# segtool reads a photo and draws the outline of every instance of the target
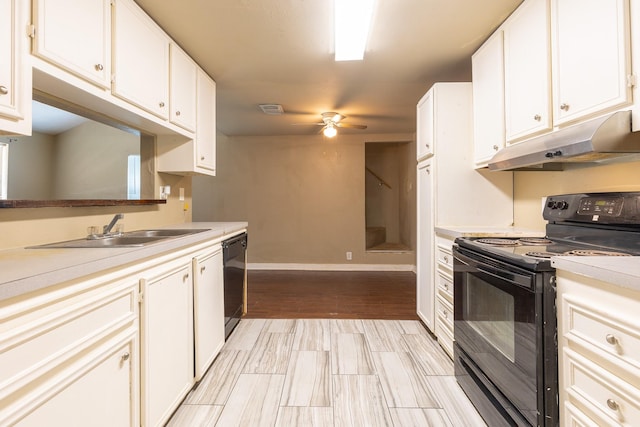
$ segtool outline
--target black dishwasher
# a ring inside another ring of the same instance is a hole
[[[224,273],[224,293],[225,339],[230,335],[233,330],[238,324],[243,313],[244,289],[246,261],[247,232],[222,242]]]

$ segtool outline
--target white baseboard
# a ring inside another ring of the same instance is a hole
[[[416,266],[411,264],[309,264],[287,263],[247,263],[247,270],[294,270],[317,271],[409,271],[416,272]]]

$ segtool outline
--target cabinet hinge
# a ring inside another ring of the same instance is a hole
[[[27,36],[31,38],[35,38],[35,36],[36,30],[35,25],[28,25],[27,28]]]
[[[635,87],[637,83],[637,79],[636,74],[631,74],[627,75],[627,86],[631,88]]]
[[[144,299],[144,294],[143,292],[139,292],[138,297],[138,303],[142,303]]]

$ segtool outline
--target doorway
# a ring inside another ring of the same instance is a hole
[[[410,151],[411,144],[407,142],[366,142],[365,147],[365,196],[366,252],[402,252],[411,251],[412,218],[411,213],[412,187],[409,161],[412,157]]]

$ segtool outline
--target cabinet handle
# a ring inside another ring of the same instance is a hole
[[[564,103],[560,105],[560,109],[566,111],[570,110],[569,109],[569,104]]]
[[[445,263],[447,263],[448,265],[449,260],[447,255],[445,255],[443,259],[444,259]]]
[[[444,284],[444,288],[447,292],[449,290],[449,286],[448,283],[446,283]]]
[[[425,146],[428,150],[430,148],[430,144],[425,144]]]
[[[179,110],[177,111],[176,111],[175,115],[177,116],[181,116],[179,115],[181,114]]]
[[[619,405],[615,400],[611,399],[607,399],[606,403],[609,408],[614,411],[618,411],[619,409]]]
[[[445,318],[448,318],[448,314],[447,310],[442,310],[442,312]]]
[[[618,343],[618,339],[612,334],[607,334],[605,338],[607,343],[611,345],[617,345]]]
[[[98,64],[95,65],[96,72],[97,71],[102,71],[104,69],[103,65],[98,63]]]
[[[498,151],[499,149],[500,148],[496,145],[492,145],[494,146],[492,147],[494,151]]]
[[[129,352],[125,352],[121,357],[121,361],[124,362],[125,362],[130,359],[130,354]]]
[[[184,275],[183,278],[183,282],[185,282],[189,279],[189,275],[188,273]]]
[[[0,95],[4,95],[8,94],[8,90],[6,86],[0,86]]]
[[[159,101],[159,107],[163,108],[165,105],[165,103],[161,101],[160,103]]]
[[[537,113],[534,117],[534,120],[539,122],[540,120],[541,122],[541,116],[538,114]]]
[[[206,267],[207,266],[203,266],[200,268],[200,272],[203,273],[205,271]]]
[[[201,160],[205,160],[205,156],[201,156],[200,159]]]

